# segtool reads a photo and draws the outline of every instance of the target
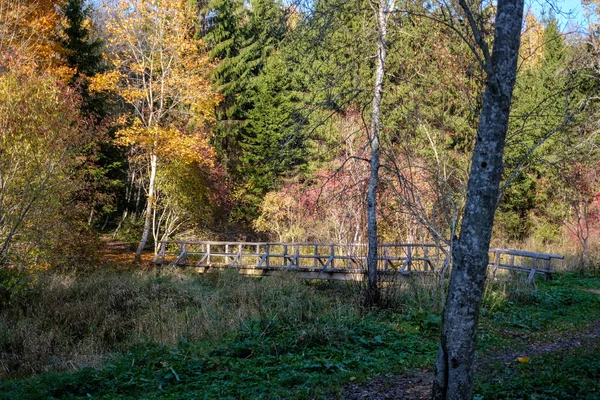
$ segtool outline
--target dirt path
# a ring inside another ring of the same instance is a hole
[[[133,268],[148,267],[152,267],[151,261],[152,262],[154,255],[150,252],[145,252],[142,256],[142,263],[135,262],[135,254],[136,244],[117,241],[107,237],[101,237],[101,249],[100,251],[103,264],[107,267],[127,270]]]
[[[586,292],[595,294],[600,295],[600,290],[596,289],[581,289]]]

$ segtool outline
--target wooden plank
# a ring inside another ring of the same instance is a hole
[[[323,265],[323,266],[322,270],[326,270],[328,266],[329,265],[333,265],[333,259],[334,259],[331,255],[327,260]],[[320,261],[322,260],[320,259],[319,259]],[[333,269],[333,268],[334,267],[330,268]]]
[[[534,281],[537,268],[537,258],[533,258],[531,271],[528,278],[528,283],[533,283]]]
[[[500,263],[501,253],[499,252],[494,252],[495,256],[495,258],[493,266],[493,271],[492,275],[493,279],[495,279],[497,271],[499,267]]]
[[[331,264],[331,269],[334,269],[335,267],[334,262],[335,264],[335,247],[334,245],[330,245],[330,255],[331,261],[330,266]]]
[[[499,252],[503,254],[507,254],[531,258],[546,259],[551,258],[564,259],[563,255],[544,253],[532,252],[519,250],[505,249],[494,248],[490,248],[490,252]]]
[[[240,261],[241,253],[238,253],[233,259],[233,260],[229,266],[232,267],[234,267],[236,264],[236,262],[239,268],[241,266]],[[226,258],[226,264],[228,260]]]
[[[205,262],[208,258],[208,253],[206,253],[197,264],[197,266],[203,266]]]
[[[184,251],[180,253],[180,254],[177,258],[172,264],[175,265],[179,265],[179,264],[183,258],[184,259],[186,255],[186,252]]]
[[[552,268],[551,263],[552,259],[547,259],[545,263],[545,270],[548,271],[552,271]],[[544,276],[546,280],[551,280],[552,278],[552,273],[554,272],[547,272],[549,273],[545,273]]]
[[[411,273],[410,268],[410,258],[407,257],[402,266],[399,272],[402,274],[409,274]]]
[[[268,244],[266,244],[266,255],[265,253],[266,260],[266,264],[267,268],[270,267],[270,245]]]
[[[288,265],[284,268],[287,270],[293,269],[297,269],[299,268],[297,256],[291,256],[293,257],[288,257],[289,261],[290,261]],[[295,266],[295,268],[292,268],[292,266]]]
[[[262,268],[263,262],[266,262],[268,256],[266,253],[259,261],[257,267],[258,268]],[[266,266],[267,268],[269,267],[267,266]]]

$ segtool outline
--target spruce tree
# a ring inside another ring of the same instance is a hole
[[[64,30],[65,38],[61,44],[66,51],[66,62],[68,66],[77,68],[76,78],[81,75],[92,76],[101,70],[102,66],[102,58],[101,51],[103,44],[101,40],[97,39],[91,39],[89,28],[85,25],[90,16],[90,9],[84,6],[84,0],[67,0],[63,12],[67,25]]]
[[[289,10],[277,0],[254,0],[246,3],[234,0],[216,0],[208,6],[212,26],[204,38],[211,49],[211,55],[217,64],[211,78],[224,98],[216,110],[217,126],[213,143],[227,167],[237,189],[236,197],[239,201],[233,219],[246,220],[256,213],[258,204],[266,192],[274,188],[287,169],[299,164],[298,157],[289,158],[289,153],[296,153],[293,147],[301,148],[303,144],[298,141],[299,136],[290,136],[290,127],[294,124],[293,110],[288,101],[295,96],[287,92],[291,90],[289,77],[284,73],[288,66],[281,60],[275,61],[288,31]],[[292,137],[287,142],[283,137]]]
[[[545,22],[541,52],[536,63],[524,64],[518,75],[514,93],[514,101],[511,113],[511,120],[505,156],[506,178],[510,180],[499,208],[499,224],[511,240],[522,240],[533,232],[542,240],[551,240],[553,234],[558,234],[558,228],[547,217],[539,200],[544,199],[544,203],[548,202],[550,193],[543,193],[545,185],[539,183],[552,178],[552,176],[562,142],[568,133],[569,124],[564,124],[566,116],[572,114],[578,106],[577,99],[581,95],[577,88],[579,84],[578,79],[569,72],[568,63],[568,49],[563,35],[560,31],[557,20],[551,15]]]

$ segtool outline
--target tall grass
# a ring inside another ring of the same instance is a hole
[[[83,365],[95,365],[110,353],[122,351],[136,343],[147,341],[170,345],[183,341],[215,340],[241,331],[254,320],[275,321],[284,326],[299,326],[319,318],[334,321],[339,318],[355,317],[360,311],[350,289],[320,290],[318,285],[310,285],[289,274],[261,279],[242,277],[234,271],[202,276],[185,273],[174,269],[160,274],[151,271],[129,272],[100,271],[84,274],[49,272],[37,276],[26,289],[17,291],[4,301],[0,310],[0,372],[5,375],[20,375],[51,370],[76,369]]]

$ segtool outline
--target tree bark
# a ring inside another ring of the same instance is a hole
[[[151,173],[150,173],[148,194],[145,215],[144,229],[143,231],[141,240],[136,251],[135,258],[137,261],[141,261],[141,255],[143,251],[146,244],[151,226],[150,227],[153,215],[153,208],[155,192],[155,184],[157,168],[157,163],[158,159],[156,154],[152,154],[150,160]]]
[[[381,106],[381,102],[383,95],[383,84],[385,71],[387,24],[387,17],[386,12],[387,0],[380,0],[376,9],[377,23],[377,61],[375,75],[370,144],[371,149],[370,170],[367,199],[367,214],[368,246],[367,264],[368,276],[368,282],[367,305],[379,304],[380,296],[378,285],[378,276],[377,269],[378,259],[377,248],[378,244],[377,229],[377,192],[379,180],[380,156]]]
[[[503,166],[502,162],[513,88],[515,81],[523,11],[523,0],[499,0],[495,23],[495,33],[493,51],[490,59],[486,64],[487,81],[472,160],[465,209],[458,241],[453,241],[453,265],[448,293],[444,309],[441,339],[436,365],[433,395],[435,399],[471,399],[473,386],[473,365],[480,306],[485,283],[489,247]]]

